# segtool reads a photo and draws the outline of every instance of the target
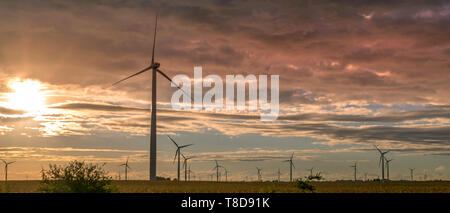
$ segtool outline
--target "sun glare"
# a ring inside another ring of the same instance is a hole
[[[8,104],[10,108],[31,112],[38,111],[46,108],[45,99],[45,95],[43,91],[41,91],[43,88],[41,83],[37,81],[30,80],[26,80],[22,81],[17,79],[8,82],[9,87],[15,91],[8,94],[9,101]]]

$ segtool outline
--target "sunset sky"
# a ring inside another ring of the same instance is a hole
[[[321,0],[301,1],[137,1],[33,1],[0,1],[0,159],[17,162],[9,166],[8,179],[39,179],[41,169],[51,163],[62,164],[74,159],[94,163],[102,163],[114,178],[123,169],[118,166],[130,157],[129,179],[148,179],[148,156],[150,120],[151,76],[149,72],[110,88],[111,84],[150,65],[155,13],[159,13],[156,59],[168,76],[183,74],[193,77],[194,66],[203,66],[203,75],[214,74],[222,76],[235,74],[280,75],[280,117],[274,122],[261,122],[258,115],[242,112],[208,112],[171,109],[170,100],[175,90],[164,77],[158,76],[158,176],[175,178],[177,165],[172,163],[176,147],[167,139],[167,134],[182,144],[196,144],[182,151],[185,155],[192,156],[191,168],[197,179],[208,180],[216,159],[229,170],[229,180],[257,179],[257,167],[261,167],[263,180],[275,179],[279,168],[285,181],[289,178],[289,164],[281,162],[294,153],[295,177],[309,175],[309,168],[319,171],[329,180],[354,178],[352,164],[358,162],[358,178],[375,178],[380,175],[379,156],[373,145],[389,151],[391,179],[409,179],[409,168],[415,168],[415,179],[450,179],[450,1],[325,1]],[[1,168],[0,180],[5,176]]]

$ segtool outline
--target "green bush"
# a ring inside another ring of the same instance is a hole
[[[112,183],[112,177],[108,176],[107,173],[102,166],[77,161],[73,161],[68,164],[69,165],[63,166],[49,164],[49,170],[41,170],[42,182],[40,187],[40,191],[50,193],[109,193],[116,190]]]

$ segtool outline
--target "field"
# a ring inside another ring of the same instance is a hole
[[[296,188],[295,183],[281,182],[222,182],[218,183],[214,182],[199,181],[185,182],[163,181],[154,181],[154,182],[134,180],[128,181],[113,181],[120,193],[301,193],[302,191]],[[312,182],[312,185],[316,188],[315,193],[450,193],[450,181],[419,181],[415,182],[405,181],[396,181],[383,183],[377,182],[358,182],[345,181],[341,182]],[[35,193],[39,192],[39,187],[40,181],[9,181],[6,183],[0,180],[0,193]]]

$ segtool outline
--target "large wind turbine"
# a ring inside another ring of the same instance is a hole
[[[174,163],[176,159],[178,156],[178,162],[177,177],[178,179],[176,180],[180,181],[180,161],[181,149],[192,145],[194,144],[191,144],[179,146],[169,135],[168,137],[174,144],[177,148],[175,154],[174,161]]]
[[[356,183],[357,179],[357,164],[355,161],[354,165],[349,166],[353,168],[354,168],[354,180]]]
[[[185,157],[182,153],[181,156],[182,156],[184,160],[183,164],[183,168],[186,170],[184,171],[185,177],[185,181],[187,181],[188,171],[188,162],[186,162],[194,157]]]
[[[385,158],[385,154],[386,154],[390,151],[386,151],[384,152],[378,148],[378,147],[374,145],[374,146],[378,151],[380,153],[380,157],[379,166],[381,163],[382,173],[382,181],[386,180],[385,179],[384,172],[385,172],[384,167]]]
[[[285,162],[289,162],[290,164],[290,182],[292,182],[292,168],[296,168],[295,167],[293,163],[293,157],[294,153],[293,152],[289,160],[282,161]]]
[[[394,159],[386,159],[386,166],[387,176],[387,180],[390,180],[390,174],[389,176],[390,170],[389,163]]]
[[[256,167],[258,176],[258,181],[262,181],[262,175],[261,174],[262,168],[260,168]]]
[[[5,181],[7,181],[8,177],[8,165],[9,165],[15,162],[16,161],[8,162],[2,159],[1,160],[0,158],[1,162],[2,160],[5,166],[4,169],[5,167]]]
[[[216,169],[216,179],[218,183],[219,181],[219,168],[225,168],[223,166],[219,165],[217,160],[215,160],[216,165],[213,169],[213,170]]]
[[[151,118],[151,124],[150,141],[149,172],[149,180],[156,180],[156,153],[157,155],[156,148],[156,127],[157,129],[156,120],[157,102],[156,98],[157,94],[156,88],[157,90],[156,78],[158,73],[168,80],[173,84],[179,89],[186,93],[186,92],[173,82],[172,79],[159,69],[161,63],[155,62],[155,46],[156,40],[157,24],[158,16],[156,16],[155,21],[154,37],[153,41],[152,56],[151,61],[151,65],[138,72],[120,80],[111,85],[114,86],[124,81],[133,77],[141,74],[149,70],[152,70],[152,95]]]
[[[120,165],[120,166],[124,166],[125,168],[125,180],[127,181],[128,180],[127,177],[128,168],[130,168],[131,169],[128,164],[128,162],[129,158],[127,156],[127,159],[125,163]]]

